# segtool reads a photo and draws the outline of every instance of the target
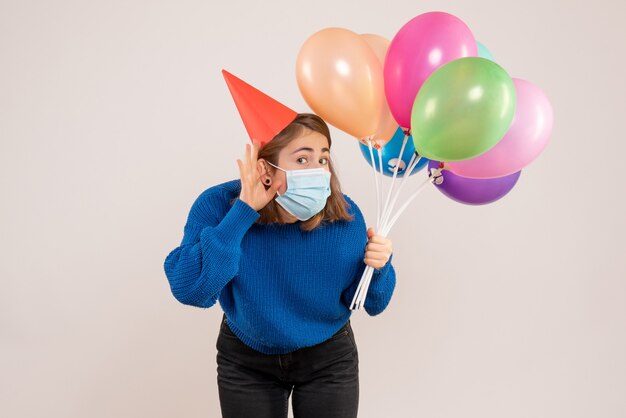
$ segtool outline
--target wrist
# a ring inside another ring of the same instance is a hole
[[[239,200],[240,200],[252,209],[258,212],[259,209],[258,209],[244,198],[241,198],[240,196]]]

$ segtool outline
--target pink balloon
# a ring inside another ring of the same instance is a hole
[[[513,78],[516,94],[516,111],[512,123],[504,137],[492,148],[478,156],[467,160],[445,163],[447,168],[454,173],[464,177],[475,178],[495,178],[511,174],[520,170],[532,162],[544,149],[550,137],[553,127],[553,110],[549,101],[541,89],[526,80]]]
[[[425,80],[439,67],[453,60],[464,57],[478,55],[477,44],[472,33],[467,25],[456,16],[443,12],[429,12],[417,16],[408,22],[400,29],[391,42],[385,59],[384,70],[384,84],[386,98],[393,116],[401,127],[410,128],[412,108],[417,94]]]

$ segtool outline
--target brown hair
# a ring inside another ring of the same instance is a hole
[[[294,120],[259,150],[257,158],[262,158],[278,166],[278,158],[280,151],[292,141],[308,131],[314,131],[322,134],[327,138],[330,149],[332,143],[329,129],[325,121],[320,117],[311,113],[299,113]],[[339,220],[352,221],[353,215],[349,214],[347,209],[349,205],[341,191],[340,184],[333,167],[332,159],[329,157],[328,164],[331,175],[330,181],[331,193],[324,208],[310,219],[303,221],[300,227],[305,231],[311,231],[325,222],[333,222]],[[256,223],[272,223],[281,221],[278,203],[273,199],[259,211],[260,216]]]

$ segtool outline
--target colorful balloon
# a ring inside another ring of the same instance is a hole
[[[374,139],[377,146],[384,146],[394,135],[397,129],[397,124],[390,110],[386,100],[382,100],[380,112],[380,116]],[[379,35],[373,34],[361,34],[360,36],[366,41],[375,54],[380,64],[380,70],[382,75],[385,58],[390,42],[389,40]]]
[[[409,136],[400,160],[398,158],[404,138],[404,132],[401,128],[397,128],[395,135],[379,150],[373,149],[376,170],[380,171],[378,152],[382,153],[383,174],[393,178],[394,167],[398,164],[398,172],[396,177],[403,177],[405,172],[412,157],[415,153],[415,149],[413,143],[412,138]],[[363,156],[368,164],[372,166],[369,147],[359,141],[359,147]],[[421,158],[413,170],[411,176],[424,168],[428,163],[427,158]]]
[[[491,52],[481,43],[477,41],[477,46],[478,56],[484,58],[488,59],[495,62],[495,60]]]
[[[438,190],[451,199],[460,203],[471,205],[482,205],[490,203],[500,199],[510,192],[517,182],[521,174],[521,171],[499,178],[487,179],[475,179],[462,177],[457,175],[446,169],[441,172],[443,180],[440,184],[434,183]],[[440,162],[434,161],[430,161],[428,165],[428,169],[439,167]]]
[[[399,126],[406,128],[411,128],[411,114],[416,95],[426,80],[436,69],[449,62],[462,57],[477,56],[477,45],[472,33],[467,25],[456,16],[443,12],[429,12],[417,16],[405,24],[393,38],[388,50],[384,66],[384,91],[390,109]]]
[[[461,176],[473,178],[490,178],[501,177],[518,171],[530,164],[545,148],[552,132],[553,126],[553,109],[548,99],[541,89],[528,81],[514,78],[513,80],[516,92],[516,112],[510,127],[502,140],[486,152],[474,158],[462,161],[447,163],[449,170]]]
[[[514,85],[512,80],[503,68],[493,61],[479,57],[465,57],[448,63],[437,70],[426,80],[415,100],[411,116],[412,134],[417,152],[429,159],[448,162],[465,160],[481,154],[496,145],[503,137],[509,128],[514,115],[516,102]]]
[[[375,134],[379,126],[380,112],[384,99],[383,79],[381,66],[376,55],[365,40],[354,32],[340,28],[327,28],[317,32],[306,40],[299,51],[296,64],[296,78],[302,96],[313,111],[329,123],[351,135],[360,139]]]

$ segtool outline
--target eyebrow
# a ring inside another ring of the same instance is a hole
[[[301,151],[306,151],[311,152],[315,151],[312,148],[308,147],[302,147],[291,153],[294,154]],[[328,152],[330,151],[329,148],[324,147],[323,149],[322,147],[322,152]]]

